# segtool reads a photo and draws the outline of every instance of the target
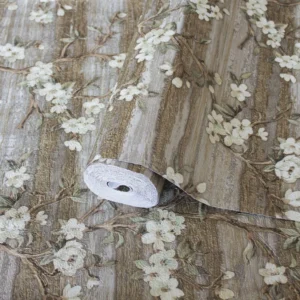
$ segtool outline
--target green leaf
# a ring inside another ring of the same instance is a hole
[[[284,249],[288,249],[292,248],[297,241],[298,241],[298,237],[294,236],[292,237],[291,237],[285,240],[283,247]]]
[[[87,201],[87,199],[84,199],[80,197],[75,197],[74,196],[70,197],[71,200],[78,203],[86,203]]]
[[[190,246],[190,243],[185,240],[184,240],[178,244],[177,249],[177,253],[180,258],[185,258],[191,254],[192,254],[192,250]]]
[[[131,221],[135,223],[142,223],[147,221],[147,219],[142,217],[134,217],[129,219],[131,220]]]
[[[241,75],[242,80],[243,79],[247,79],[251,77],[252,75],[252,73],[250,72],[246,73],[245,73]]]
[[[42,265],[46,265],[52,262],[54,258],[54,255],[50,254],[52,255],[48,255],[44,257],[43,258],[40,262],[39,265],[44,266]]]
[[[102,240],[102,244],[109,244],[114,242],[114,235],[112,232]]]
[[[196,266],[190,264],[186,264],[184,267],[185,274],[186,273],[188,274],[186,275],[193,276],[198,276],[199,274],[199,272]]]
[[[0,207],[3,208],[11,208],[14,204],[14,202],[8,197],[0,195]]]
[[[149,263],[147,261],[143,260],[138,260],[134,261],[135,264],[138,269],[142,269],[147,266],[149,266]]]
[[[290,236],[300,236],[300,233],[297,231],[293,229],[285,228],[279,228],[282,232]]]
[[[120,247],[124,244],[124,239],[123,235],[118,232],[115,233],[118,235],[118,241],[115,246],[116,249]]]
[[[130,279],[135,280],[139,280],[144,278],[144,272],[141,270],[139,270],[137,271],[130,276]]]

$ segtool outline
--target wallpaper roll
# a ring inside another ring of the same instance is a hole
[[[115,202],[137,207],[148,208],[157,205],[159,201],[159,194],[162,187],[161,183],[163,182],[158,176],[150,172],[141,167],[130,170],[130,165],[113,161],[109,163],[96,163],[89,166],[84,173],[84,180],[89,189],[94,193],[102,198]]]
[[[193,22],[198,22],[197,17],[181,14],[180,10],[176,10],[164,20],[164,26],[176,22],[176,32],[168,42],[172,47],[163,50],[156,48],[151,59],[139,59],[141,43],[144,35],[138,32],[128,38],[127,56],[123,66],[118,75],[118,81],[109,97],[107,111],[97,129],[97,138],[90,158],[99,154],[103,157],[141,166],[175,184],[182,190],[197,200],[218,208],[277,217],[284,217],[284,194],[291,186],[289,180],[282,180],[284,171],[280,166],[283,157],[280,152],[272,153],[272,147],[280,148],[277,139],[297,138],[292,128],[290,131],[288,118],[292,111],[289,100],[294,95],[287,82],[282,79],[271,46],[259,47],[250,38],[246,30],[237,34],[238,29],[245,20],[241,20],[241,2],[232,0],[226,7],[232,13],[228,18],[224,15],[222,22],[208,23],[192,27]],[[288,20],[271,6],[269,18],[285,24]],[[168,67],[172,66],[172,76],[165,75]],[[276,79],[276,83],[273,89],[265,88]],[[210,40],[206,34],[212,30],[214,38]],[[299,158],[286,164],[299,164]],[[146,30],[148,36],[151,29],[150,23]],[[255,27],[259,36],[260,29]],[[258,50],[262,54],[257,57]],[[276,63],[276,68],[271,67]]]

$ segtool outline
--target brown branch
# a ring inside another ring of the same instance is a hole
[[[173,37],[172,36],[172,40],[177,42],[179,44],[183,45],[188,51],[191,55],[191,56],[194,60],[199,68],[203,74],[205,78],[207,77],[208,73],[208,72],[204,63],[200,62],[198,59],[194,54],[193,50],[192,49],[189,45],[185,40],[184,38],[178,35]]]
[[[37,110],[39,114],[43,114],[42,113],[37,103],[34,98],[34,97],[30,92],[30,104],[27,112],[25,116],[22,120],[17,127],[17,129],[22,129],[27,120],[34,111]]]
[[[100,207],[101,207],[105,200],[101,200],[99,204],[98,204],[94,207],[93,207],[80,218],[79,217],[79,222],[83,222],[84,221],[89,217],[96,213]]]

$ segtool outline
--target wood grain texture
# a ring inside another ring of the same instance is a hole
[[[217,299],[213,290],[197,288],[197,284],[208,285],[225,270],[236,272],[236,279],[225,284],[234,291],[236,300],[268,299],[263,293],[264,286],[263,279],[257,272],[270,258],[270,253],[259,249],[249,265],[244,264],[242,253],[252,235],[259,236],[269,248],[277,264],[288,266],[290,257],[289,253],[281,248],[285,238],[272,229],[280,227],[292,228],[291,222],[266,217],[275,215],[276,207],[266,194],[255,174],[240,160],[221,145],[211,145],[205,130],[207,123],[207,114],[212,110],[211,97],[208,88],[200,88],[193,82],[191,88],[176,89],[158,69],[165,60],[175,64],[183,61],[188,73],[193,73],[198,69],[186,48],[179,54],[169,50],[166,54],[156,53],[152,63],[136,64],[134,48],[138,37],[137,26],[141,16],[150,16],[162,6],[163,1],[123,0],[104,1],[90,0],[71,1],[73,9],[62,18],[55,17],[54,22],[44,26],[28,20],[29,14],[38,4],[32,0],[19,0],[16,12],[7,10],[8,1],[0,2],[0,45],[11,42],[18,35],[25,41],[36,40],[45,43],[45,51],[33,47],[27,50],[25,60],[6,66],[19,69],[33,65],[37,61],[50,62],[58,57],[64,44],[60,40],[68,35],[71,25],[87,38],[75,42],[66,53],[68,57],[76,57],[91,52],[97,41],[95,33],[88,30],[88,26],[102,27],[105,31],[109,25],[109,18],[119,11],[126,11],[127,17],[126,22],[114,25],[115,34],[98,52],[107,54],[128,53],[124,69],[120,71],[108,67],[107,63],[93,57],[61,63],[55,75],[57,80],[63,82],[76,81],[76,88],[98,76],[97,81],[82,91],[81,95],[94,96],[106,94],[114,85],[116,77],[119,84],[124,84],[134,77],[139,77],[149,85],[149,91],[155,92],[153,97],[142,99],[145,109],[141,110],[137,102],[124,103],[116,101],[113,112],[100,114],[95,132],[84,136],[82,141],[83,151],[79,154],[69,151],[62,143],[67,139],[56,119],[46,118],[41,122],[41,117],[35,110],[22,129],[16,129],[29,106],[29,94],[27,89],[18,84],[24,80],[24,75],[0,71],[0,165],[1,179],[8,168],[6,159],[16,159],[26,152],[32,152],[26,164],[32,179],[27,186],[32,192],[23,198],[20,205],[34,206],[37,202],[36,194],[43,195],[45,201],[51,201],[59,191],[59,182],[62,177],[68,185],[75,183],[84,188],[82,175],[90,159],[96,154],[141,166],[163,176],[168,165],[182,171],[187,165],[192,171],[182,173],[185,179],[183,189],[190,184],[207,183],[207,190],[202,196],[219,209],[208,208],[204,221],[198,218],[198,203],[187,195],[174,207],[175,211],[186,215],[186,230],[183,236],[193,244],[201,243],[201,255],[198,262],[202,273],[194,280],[178,276],[185,300],[200,299]],[[246,72],[254,73],[247,83],[252,96],[243,114],[255,121],[259,112],[269,119],[275,115],[277,104],[284,110],[292,96],[297,99],[292,112],[300,112],[298,84],[294,85],[291,91],[289,85],[278,78],[279,69],[269,59],[272,54],[270,49],[262,49],[258,55],[254,55],[255,43],[252,38],[241,51],[238,47],[247,34],[247,23],[241,10],[242,0],[225,1],[231,16],[211,23],[201,22],[196,15],[183,15],[182,10],[174,11],[167,21],[176,21],[179,33],[193,36],[197,40],[208,37],[213,41],[208,45],[200,45],[192,40],[188,42],[195,55],[205,63],[210,71],[220,73],[224,84],[215,88],[216,102],[233,104],[234,100],[230,96],[230,71],[239,75]],[[116,260],[116,266],[96,268],[92,272],[101,279],[101,287],[85,291],[85,300],[99,300],[152,299],[147,282],[130,279],[137,269],[132,261],[149,257],[152,248],[141,243],[140,235],[135,235],[130,231],[124,231],[125,245],[117,249],[110,245],[103,246],[102,241],[109,234],[104,229],[86,234],[83,242],[89,251],[102,257],[103,261]],[[0,260],[0,300],[41,300],[42,296],[36,279],[31,269],[18,258],[1,251]],[[58,219],[80,218],[100,201],[94,194],[88,192],[86,203],[79,204],[66,199],[44,209],[49,216],[49,226],[45,226],[40,234],[33,224],[34,239],[32,250],[37,253],[44,250],[46,240],[52,240],[51,232],[59,229]],[[255,138],[250,142],[249,160],[266,160],[276,137],[298,136],[293,126],[289,127],[286,120],[282,120],[276,124],[268,124],[269,140],[264,145]],[[85,269],[78,271],[75,277],[52,276],[48,278],[47,289],[58,296],[67,283],[85,286],[88,276]],[[118,205],[114,209],[107,201],[99,212],[88,219],[88,226],[104,222],[121,211],[125,213],[145,212],[145,210]],[[297,25],[300,6],[295,9],[270,5],[270,18],[278,23],[292,21]],[[77,118],[83,114],[82,105],[85,98],[72,98],[71,111]],[[293,300],[298,298],[292,288],[300,290],[299,283],[283,287],[285,299]],[[268,187],[280,198],[288,186],[275,181]],[[37,98],[38,104],[43,111],[49,111],[49,104],[42,98]],[[10,194],[9,189],[3,184],[1,188],[1,194]],[[179,0],[171,0],[172,7],[186,2]],[[236,213],[229,210],[246,212],[251,214]],[[175,75],[182,76],[180,67]]]

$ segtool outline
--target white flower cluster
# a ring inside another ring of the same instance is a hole
[[[121,53],[121,54],[113,56],[113,59],[109,61],[109,66],[113,68],[117,68],[121,69],[123,67],[126,57],[126,53]]]
[[[284,284],[287,283],[288,279],[287,278],[284,274],[285,274],[286,268],[282,266],[278,267],[275,264],[267,262],[265,268],[261,269],[259,269],[259,274],[264,277],[264,282],[268,285],[274,285],[278,283]]]
[[[176,173],[172,167],[167,167],[166,174],[162,176],[173,183],[178,186],[183,183],[184,179],[181,173]]]
[[[284,200],[285,203],[294,207],[300,207],[300,191],[292,191],[292,189],[288,189],[285,193]]]
[[[89,118],[81,117],[77,119],[74,118],[64,121],[61,126],[64,130],[67,133],[82,134],[80,135],[85,134],[89,131],[95,130],[97,128],[92,124],[96,121],[95,120],[94,118]]]
[[[0,216],[0,243],[5,243],[7,238],[8,239],[16,239],[20,238],[21,230],[22,232],[25,228],[26,224],[30,221],[30,215],[28,211],[28,207],[24,206],[21,207],[17,209],[13,208],[9,209],[11,210],[6,211],[4,215]]]
[[[80,300],[79,295],[80,297],[81,291],[81,286],[73,286],[72,288],[70,284],[67,284],[63,290],[63,292],[62,299],[67,300]]]
[[[35,88],[33,92],[41,96],[45,96],[46,101],[51,101],[52,105],[50,112],[59,114],[65,112],[67,108],[67,103],[72,97],[74,83],[68,83],[62,84],[54,82],[52,77],[53,73],[53,63],[45,63],[38,61],[35,66],[30,68],[28,74],[26,78],[25,84],[30,87]]]
[[[278,53],[277,55],[278,55],[275,59],[276,62],[279,63],[280,67],[283,68],[289,69],[290,71],[295,70],[295,71],[300,70],[300,43],[296,43],[295,46],[295,51],[293,55],[292,56],[286,55],[282,55],[281,57]],[[282,78],[286,81],[289,82],[290,80],[293,84],[294,83],[296,82],[296,78],[290,73],[281,73],[280,76]]]
[[[53,260],[54,268],[61,272],[62,274],[67,276],[71,276],[75,275],[76,271],[84,266],[84,259],[86,255],[86,251],[83,248],[82,244],[74,240],[70,241],[67,241],[64,247],[54,253],[54,258]]]
[[[23,60],[25,57],[25,48],[20,46],[15,46],[9,43],[6,43],[8,44],[1,46],[0,44],[0,56],[1,56],[6,60],[9,62],[14,62],[17,60]]]
[[[255,23],[257,27],[261,29],[264,34],[268,36],[267,44],[273,48],[277,48],[281,46],[281,41],[284,37],[286,25],[284,24],[276,24],[272,21],[266,19],[267,4],[268,4],[267,0],[248,0],[246,3],[246,14],[250,17],[251,21]]]
[[[88,115],[94,114],[95,115],[100,113],[103,108],[104,110],[105,106],[102,102],[101,104],[100,101],[98,98],[95,98],[88,102],[85,102],[83,105],[83,107],[87,110],[84,112]]]
[[[121,90],[120,93],[118,100],[132,101],[135,96],[141,95],[146,96],[148,95],[148,91],[146,85],[143,83],[139,83],[138,85],[134,86],[135,85],[130,85],[127,87]]]
[[[172,212],[165,210],[158,209],[157,211],[159,215],[159,221],[148,221],[146,224],[147,233],[142,236],[142,242],[145,244],[154,244],[154,248],[157,252],[150,256],[149,261],[135,261],[137,267],[143,270],[144,274],[144,281],[149,283],[150,287],[150,294],[155,297],[160,297],[161,300],[170,300],[179,298],[185,295],[178,287],[178,283],[177,279],[171,277],[172,271],[178,269],[178,262],[175,258],[176,253],[174,249],[169,250],[165,250],[164,246],[164,242],[172,242],[175,240],[175,236],[181,234],[181,230],[185,228],[184,222],[185,220],[183,216],[178,216]]]
[[[57,16],[63,16],[65,15],[65,11],[72,10],[72,6],[68,5],[60,5],[60,6],[57,11]]]
[[[53,69],[53,64],[51,63],[46,64],[40,61],[39,61],[37,62],[36,62],[35,66],[30,68],[29,71],[28,75],[26,77],[26,82],[27,86],[32,87],[36,87],[41,86],[46,83],[50,81],[51,81],[51,77],[53,74],[52,67]]]
[[[169,42],[172,36],[176,33],[172,28],[172,24],[163,25],[159,28],[157,29],[153,29],[144,36],[140,38],[137,40],[137,44],[135,48],[135,50],[139,50],[139,52],[136,58],[139,62],[146,61],[144,60],[149,61],[153,59],[156,48],[159,44]]]
[[[67,104],[68,102],[72,97],[73,88],[74,84],[73,83],[69,84],[65,84],[63,85],[59,83],[51,82],[47,82],[45,83],[44,83],[42,88],[36,89],[34,92],[39,94],[41,96],[45,96],[47,101],[52,101],[50,102],[54,105],[51,107],[51,113],[55,113],[59,114],[65,112],[67,108]]]
[[[293,138],[289,138],[285,140],[283,139],[279,139],[280,141],[280,149],[282,149],[284,154],[288,154],[284,158],[275,164],[275,174],[281,179],[288,183],[292,183],[296,182],[296,180],[300,178],[300,141],[297,141]]]
[[[29,20],[36,21],[34,22],[45,24],[53,22],[53,13],[50,11],[45,11],[41,9],[40,9],[36,11],[32,11],[30,14]]]
[[[15,170],[11,170],[6,172],[5,175],[5,179],[6,179],[5,183],[8,187],[12,186],[16,188],[20,188],[23,186],[24,182],[25,181],[30,179],[30,175],[26,174],[26,167],[23,166]]]
[[[225,122],[221,114],[218,114],[213,110],[210,116],[208,114],[209,124],[206,130],[209,135],[210,140],[213,144],[220,141],[220,135],[224,137],[224,143],[226,146],[239,145],[243,145],[246,140],[248,140],[250,135],[254,133],[251,124],[251,123],[248,119],[244,119],[241,121],[235,118],[229,122]]]
[[[85,224],[81,223],[78,223],[77,219],[73,218],[72,218],[67,221],[68,222],[61,220],[61,222],[62,222],[60,231],[58,232],[61,234],[65,237],[66,240],[69,240],[74,238],[81,239],[83,238],[83,233],[86,227],[85,228]]]
[[[236,84],[232,84],[230,85],[231,89],[231,95],[232,97],[237,99],[238,101],[242,102],[246,100],[246,97],[250,97],[251,95],[247,90],[247,86],[244,84],[240,84],[238,87]]]
[[[147,222],[146,225],[147,232],[142,237],[142,242],[145,244],[153,244],[154,250],[164,250],[164,242],[170,243],[174,241],[176,235],[180,235],[182,230],[185,228],[184,221],[185,221],[184,217],[175,215],[175,213],[164,210],[158,209],[159,216],[159,221],[154,221],[152,220]]]
[[[223,18],[223,16],[219,7],[220,6],[215,5],[211,5],[208,0],[190,0],[192,7],[196,12],[197,13],[200,20],[211,21],[209,20],[214,19],[219,20]]]

